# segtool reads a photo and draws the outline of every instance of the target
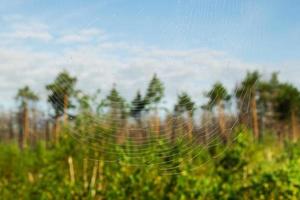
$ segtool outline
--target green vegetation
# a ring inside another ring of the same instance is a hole
[[[27,85],[17,92],[16,99],[19,106],[15,112],[0,113],[0,199],[300,199],[300,146],[298,126],[300,107],[300,91],[290,83],[280,82],[276,72],[268,79],[263,79],[259,72],[248,72],[232,94],[221,82],[217,82],[202,95],[208,99],[204,105],[198,105],[199,100],[190,96],[185,90],[179,93],[173,109],[164,107],[165,86],[155,73],[145,92],[138,91],[130,104],[122,95],[115,84],[105,97],[98,91],[93,95],[89,95],[76,88],[77,78],[63,70],[52,83],[47,85],[49,109],[48,113],[37,108],[36,103],[40,98]]]
[[[223,145],[206,149],[195,146],[185,153],[185,148],[180,148],[180,143],[169,153],[174,155],[168,164],[158,150],[167,147],[165,143],[154,143],[148,150],[147,157],[138,158],[152,161],[148,163],[144,163],[139,166],[134,165],[137,161],[121,149],[114,149],[119,157],[112,162],[105,162],[109,157],[114,157],[108,153],[101,153],[92,150],[86,145],[80,145],[66,129],[63,133],[64,137],[59,145],[46,150],[43,141],[31,149],[20,151],[16,144],[0,144],[0,195],[2,199],[300,199],[300,150],[300,143],[294,143],[286,142],[280,146],[277,142],[276,138],[270,137],[260,144],[253,144],[250,132],[237,130],[235,141],[225,149]],[[173,170],[171,166],[177,166]]]

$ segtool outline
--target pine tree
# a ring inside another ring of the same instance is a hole
[[[257,84],[259,83],[261,75],[260,75],[258,71],[253,71],[255,72],[247,72],[247,74],[245,78],[237,89],[236,92],[236,96],[238,99],[239,103],[240,115],[245,115],[243,114],[248,113],[248,105],[250,105],[250,109],[252,122],[253,133],[255,138],[258,139],[259,137],[258,117],[257,114]]]
[[[193,121],[193,117],[195,109],[195,104],[192,100],[190,96],[185,92],[184,92],[180,94],[179,94],[177,98],[178,98],[177,103],[175,106],[174,110],[177,116],[178,114],[181,115],[187,113],[188,117],[188,138],[190,138],[192,137]]]
[[[224,111],[224,103],[230,100],[230,96],[227,91],[225,87],[220,82],[216,82],[218,83],[215,83],[210,91],[205,94],[206,97],[209,98],[209,102],[207,104],[207,108],[211,110],[215,107],[217,107],[218,111],[218,122],[220,129],[221,135],[224,141],[228,140],[227,139],[226,126]]]
[[[287,83],[279,85],[279,91],[277,97],[277,103],[276,110],[279,114],[279,119],[281,120],[288,121],[289,119],[291,126],[291,136],[294,142],[297,139],[298,135],[297,121],[300,109],[300,93],[298,89],[292,85]]]
[[[135,118],[140,126],[141,126],[141,119],[142,111],[144,110],[145,106],[145,101],[144,101],[142,96],[140,92],[141,91],[137,91],[136,95],[132,102],[131,103],[131,108],[130,112],[131,116]]]
[[[127,114],[127,108],[126,103],[124,98],[120,95],[115,86],[113,86],[113,87],[108,95],[105,100],[105,104],[109,109],[110,118],[109,119],[111,123],[112,129],[116,129],[118,137],[118,142],[122,143],[124,139],[125,136],[124,136],[126,129],[127,124],[126,120]]]
[[[258,95],[257,105],[260,124],[261,133],[263,133],[265,128],[271,128],[275,131],[274,129],[276,126],[279,131],[279,134],[281,134],[280,128],[278,127],[278,123],[275,121],[276,117],[275,107],[277,103],[276,100],[280,83],[278,79],[278,73],[272,73],[271,77],[269,80],[265,81],[264,80],[260,81],[257,85]]]
[[[19,138],[19,144],[21,148],[22,148],[26,147],[28,142],[29,136],[29,118],[28,107],[30,103],[38,101],[38,96],[27,86],[24,87],[18,90],[18,92],[16,96],[16,100],[19,102],[20,110],[21,110],[20,113],[22,117],[20,117],[20,119],[22,126]]]
[[[112,119],[116,120],[119,119],[125,119],[126,115],[127,115],[126,108],[126,104],[125,100],[120,94],[117,90],[115,86],[111,89],[111,90],[109,94],[106,98],[106,107],[107,105],[110,109],[110,112],[112,116]]]
[[[54,110],[55,114],[54,115],[55,122],[54,126],[54,133],[56,142],[58,141],[59,137],[59,119],[62,115],[64,124],[66,124],[68,120],[68,112],[67,114],[68,109],[74,107],[71,102],[71,97],[74,96],[75,92],[75,85],[77,81],[76,77],[71,77],[68,72],[64,70],[60,73],[58,75],[54,81],[53,83],[47,85],[46,88],[49,92],[48,101],[52,106]]]
[[[148,110],[154,109],[155,113],[155,132],[158,134],[160,130],[160,120],[158,114],[158,105],[163,97],[164,95],[164,91],[165,89],[163,84],[159,79],[156,74],[154,74],[148,86],[145,98],[144,100],[147,111]]]

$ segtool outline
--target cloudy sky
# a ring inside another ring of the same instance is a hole
[[[0,8],[0,104],[5,107],[13,106],[13,98],[18,88],[28,85],[38,92],[42,99],[46,97],[45,84],[51,82],[59,71],[66,69],[78,77],[78,88],[82,89],[91,93],[100,87],[105,95],[115,82],[117,87],[127,99],[131,99],[137,89],[144,91],[147,84],[153,73],[157,73],[166,85],[167,100],[171,101],[180,91],[187,90],[194,98],[198,98],[217,80],[223,81],[231,91],[233,87],[244,75],[247,70],[259,69],[265,75],[272,71],[280,71],[282,80],[291,82],[300,87],[299,71],[300,63],[300,4],[298,0],[230,0],[156,0],[148,1],[126,0],[64,0],[39,1],[35,0],[11,0],[1,2]]]

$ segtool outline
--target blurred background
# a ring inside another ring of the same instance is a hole
[[[123,0],[85,1],[34,1],[14,0],[0,4],[0,140],[0,199],[296,199],[300,198],[300,145],[299,141],[300,93],[299,70],[300,34],[300,4],[294,0],[282,1],[241,1],[173,0],[144,2]]]

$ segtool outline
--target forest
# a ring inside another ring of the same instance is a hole
[[[63,69],[53,81],[45,86],[48,95],[47,102],[41,102],[43,98],[26,85],[17,91],[14,99],[16,107],[9,110],[2,110],[0,114],[0,199],[7,199],[300,199],[300,148],[299,136],[300,90],[291,83],[280,81],[280,74],[275,72],[265,77],[258,71],[248,71],[234,88],[226,88],[222,82],[216,82],[204,91],[201,99],[206,99],[204,104],[186,91],[179,92],[175,105],[167,106],[162,103],[166,93],[165,84],[158,74],[153,74],[145,91],[136,91],[135,96],[132,100],[125,99],[115,84],[104,97],[100,89],[91,94],[77,88],[79,80]],[[47,105],[47,109],[43,109],[41,105]]]

